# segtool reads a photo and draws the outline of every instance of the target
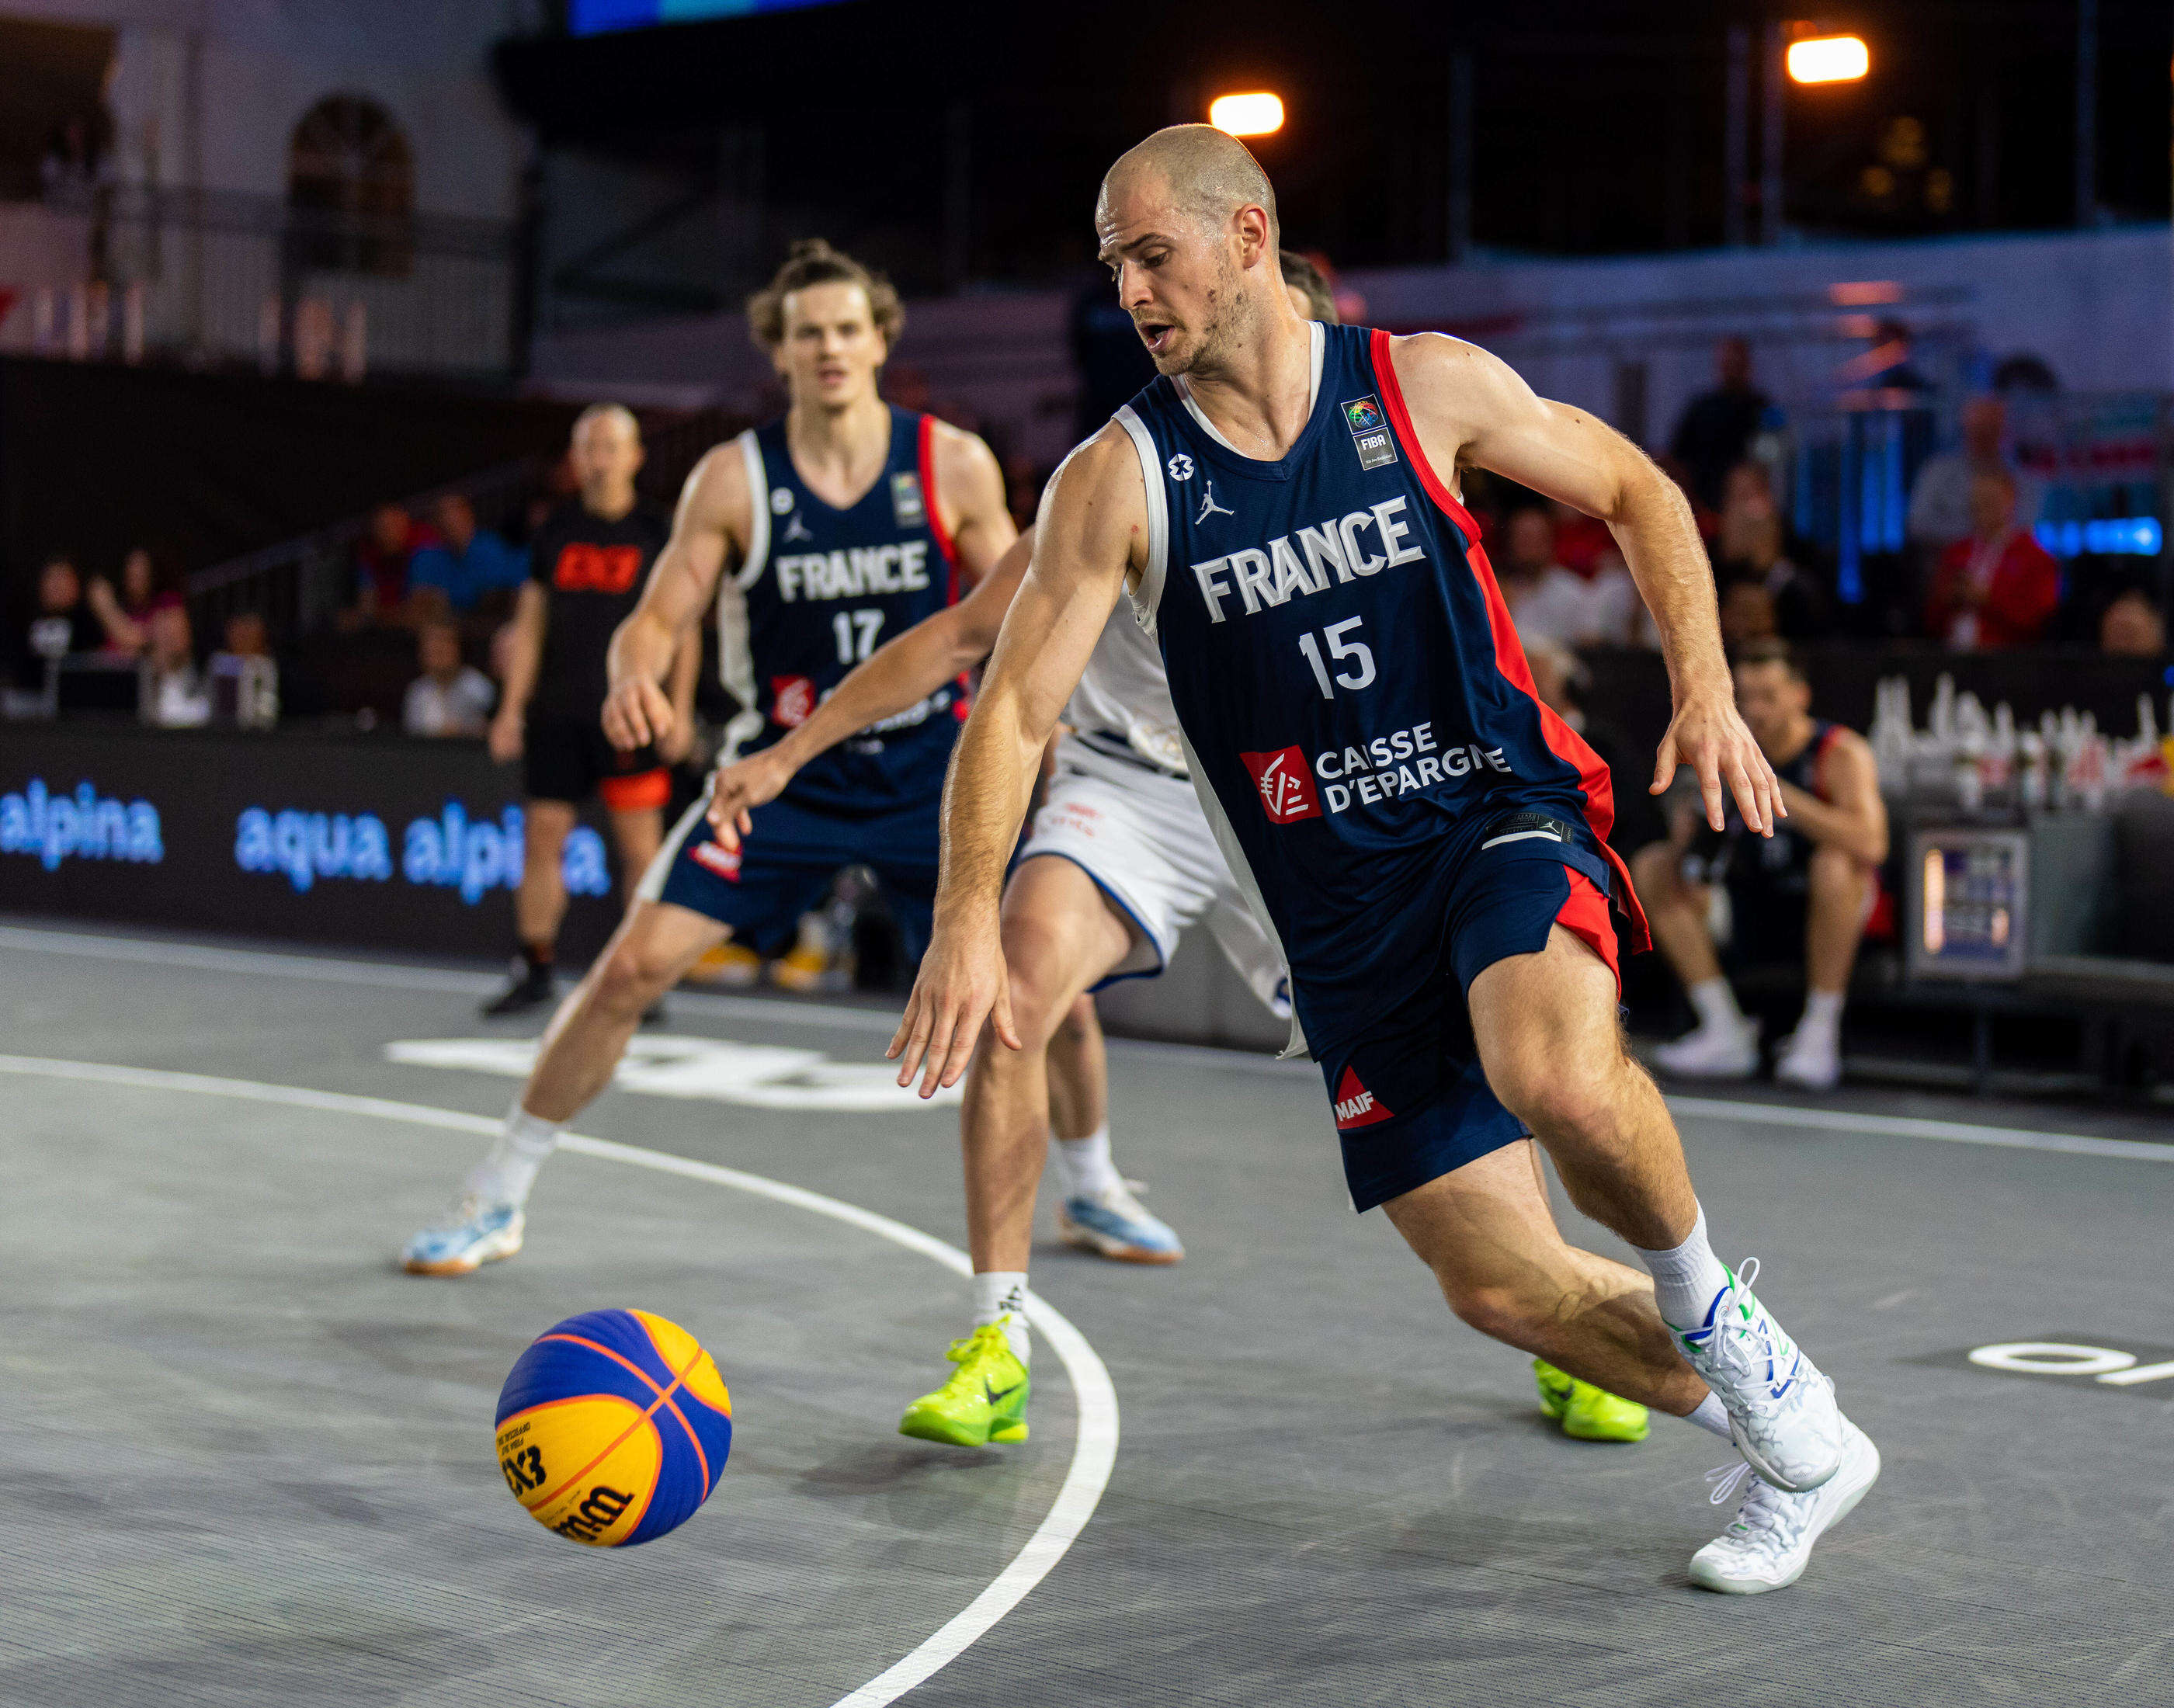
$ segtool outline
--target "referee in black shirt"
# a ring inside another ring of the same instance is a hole
[[[504,698],[488,732],[489,752],[500,764],[523,759],[526,821],[524,867],[515,905],[520,949],[507,988],[483,1008],[486,1016],[518,1015],[554,1000],[554,942],[567,905],[560,857],[581,803],[598,797],[608,812],[625,889],[645,871],[658,849],[672,765],[686,750],[700,641],[692,636],[675,661],[669,687],[677,714],[664,744],[621,754],[605,738],[599,719],[607,689],[606,653],[612,634],[640,598],[650,567],[668,538],[668,520],[638,503],[634,482],[645,456],[635,418],[622,405],[601,403],[585,410],[572,427],[571,457],[581,490],[549,516],[533,543],[530,576],[519,592]]]

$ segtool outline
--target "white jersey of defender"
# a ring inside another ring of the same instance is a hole
[[[1128,595],[1106,624],[1064,713],[1063,722],[1099,747],[1125,746],[1144,760],[1173,776],[1185,776],[1187,766],[1166,675],[1156,643],[1136,619]]]
[[[1059,856],[1079,866],[1135,927],[1138,941],[1104,982],[1160,973],[1186,927],[1202,923],[1257,997],[1277,1015],[1289,1017],[1288,980],[1279,946],[1241,895],[1187,776],[1185,755],[1159,650],[1129,608],[1122,604],[1106,624],[1063,717],[1072,730],[1058,744],[1055,773],[1020,857]]]

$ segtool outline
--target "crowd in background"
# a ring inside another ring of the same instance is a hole
[[[2141,563],[2132,576],[2102,567],[2078,586],[2034,535],[2047,484],[2016,460],[2003,397],[1989,392],[1962,404],[1958,445],[1923,459],[1909,488],[1906,551],[1880,630],[1968,652],[2079,640],[2110,655],[2151,657],[2166,650],[2166,624]],[[528,567],[525,538],[574,488],[564,459],[553,465],[524,506],[489,527],[462,492],[442,493],[418,511],[395,501],[376,507],[351,550],[349,586],[333,626],[340,635],[409,635],[399,721],[412,734],[477,736],[486,727],[503,670],[503,634]],[[1689,402],[1656,461],[1679,485],[1708,553],[1723,635],[1733,648],[1776,637],[1800,644],[1867,630],[1840,607],[1832,556],[1793,529],[1777,477],[1787,454],[1782,413],[1755,382],[1749,345],[1733,337],[1717,346],[1716,384]],[[138,668],[138,712],[154,724],[191,725],[266,695],[296,635],[272,633],[263,615],[245,609],[224,617],[218,636],[197,635],[177,586],[139,546],[111,572],[58,556],[41,566],[31,621],[13,640],[11,711],[51,711],[51,664],[64,657]],[[1464,471],[1465,495],[1512,613],[1528,646],[1653,647],[1658,639],[1611,533],[1603,523],[1481,471]],[[967,420],[998,449],[1016,520],[1030,522],[1047,473],[983,422]],[[1909,360],[1906,330],[1895,324],[1865,383],[1907,399],[1928,389]],[[888,386],[904,404],[953,416],[914,369],[900,365]]]

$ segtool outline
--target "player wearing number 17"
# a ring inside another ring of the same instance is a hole
[[[978,437],[884,403],[876,381],[903,318],[895,293],[881,278],[819,241],[802,244],[749,307],[749,322],[790,393],[786,416],[708,451],[687,478],[668,543],[636,606],[612,636],[602,727],[622,753],[668,740],[679,716],[662,684],[677,652],[713,608],[724,684],[744,708],[729,726],[721,765],[778,742],[883,640],[941,611],[992,565],[1015,538],[997,461]],[[730,936],[763,954],[779,949],[845,865],[866,862],[884,884],[913,958],[921,953],[935,885],[938,808],[946,765],[959,728],[957,688],[948,685],[852,736],[798,771],[791,786],[721,840],[700,800],[683,817],[653,861],[619,931],[550,1024],[530,1077],[495,1144],[446,1219],[411,1239],[403,1257],[411,1273],[460,1275],[520,1249],[527,1190],[560,1131],[608,1083],[641,1014],[706,951]]]
[[[1382,1206],[1464,1320],[1578,1378],[1729,1437],[1754,1471],[1735,1523],[1694,1559],[1693,1581],[1738,1593],[1782,1586],[1877,1475],[1877,1452],[1838,1410],[1832,1386],[1752,1293],[1753,1264],[1733,1273],[1715,1256],[1668,1109],[1625,1049],[1618,1023],[1618,925],[1647,947],[1637,899],[1604,841],[1614,813],[1607,768],[1537,697],[1521,646],[1457,486],[1463,467],[1483,466],[1607,521],[1653,614],[1668,662],[1675,712],[1657,758],[1655,788],[1690,765],[1717,830],[1726,791],[1754,833],[1771,833],[1779,786],[1734,706],[1704,553],[1681,495],[1630,444],[1581,411],[1540,399],[1502,362],[1461,341],[1302,322],[1282,288],[1274,190],[1242,144],[1208,126],[1158,132],[1111,167],[1095,211],[1101,254],[1160,376],[1064,465],[1045,495],[1032,564],[1010,609],[953,765],[934,934],[893,1049],[927,1095],[960,1075],[974,1048],[1016,1048],[999,928],[998,889],[1043,742],[1121,596],[1158,640],[1194,786],[1232,868],[1279,938],[1293,980],[1294,1040],[1322,1063],[1355,1206]],[[1566,1244],[1549,1215],[1523,1135],[1548,1148],[1575,1203],[1635,1246],[1652,1278]]]

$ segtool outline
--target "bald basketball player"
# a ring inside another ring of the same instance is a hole
[[[952,763],[933,939],[891,1050],[925,1096],[960,1077],[987,1026],[1001,1048],[1021,1047],[1003,952],[1000,887],[1042,747],[1121,596],[1159,640],[1192,781],[1236,876],[1274,929],[1293,975],[1294,1042],[1321,1062],[1355,1207],[1382,1206],[1465,1320],[1591,1382],[1727,1435],[1750,1467],[1736,1520],[1691,1562],[1693,1582],[1736,1594],[1778,1588],[1800,1576],[1816,1538],[1852,1508],[1879,1473],[1877,1450],[1839,1410],[1832,1385],[1752,1292],[1755,1262],[1732,1273],[1715,1255],[1668,1109],[1625,1047],[1617,1016],[1618,925],[1647,946],[1636,895],[1604,840],[1614,813],[1606,767],[1541,702],[1457,486],[1466,465],[1495,471],[1608,522],[1663,640],[1675,710],[1656,758],[1656,790],[1688,763],[1715,829],[1731,796],[1754,834],[1771,833],[1777,780],[1735,709],[1704,554],[1681,496],[1632,445],[1581,411],[1541,400],[1503,363],[1457,339],[1320,327],[1294,314],[1279,272],[1274,192],[1243,145],[1206,126],[1160,131],[1111,167],[1095,208],[1098,242],[1160,376],[1060,470],[1043,498],[1035,554]],[[1547,1147],[1574,1202],[1634,1246],[1652,1279],[1566,1244],[1547,1215],[1523,1133]]]
[[[949,1379],[907,1407],[901,1432],[962,1446],[1018,1441],[1026,1436],[1031,1342],[1024,1311],[1035,1202],[1051,1129],[1064,1184],[1058,1226],[1067,1241],[1110,1257],[1144,1263],[1176,1262],[1182,1253],[1174,1232],[1138,1204],[1110,1157],[1106,1059],[1089,992],[1122,978],[1159,976],[1184,930],[1202,924],[1263,1004],[1289,1017],[1282,956],[1241,895],[1187,781],[1160,655],[1128,610],[1112,613],[1064,716],[1046,795],[1007,885],[1003,907],[1004,949],[1026,1049],[979,1051],[968,1077],[961,1125],[972,1276],[972,1325],[955,1347]],[[987,656],[1030,559],[1030,531],[967,600],[927,619],[852,673],[811,719],[776,745],[719,773],[710,813],[728,838],[742,816],[776,796],[803,765],[857,728],[890,715]],[[1545,1412],[1579,1439],[1637,1441],[1647,1433],[1647,1410],[1539,1362],[1535,1367]],[[1282,262],[1294,311],[1306,319],[1337,319],[1326,280],[1304,257],[1286,252]]]

